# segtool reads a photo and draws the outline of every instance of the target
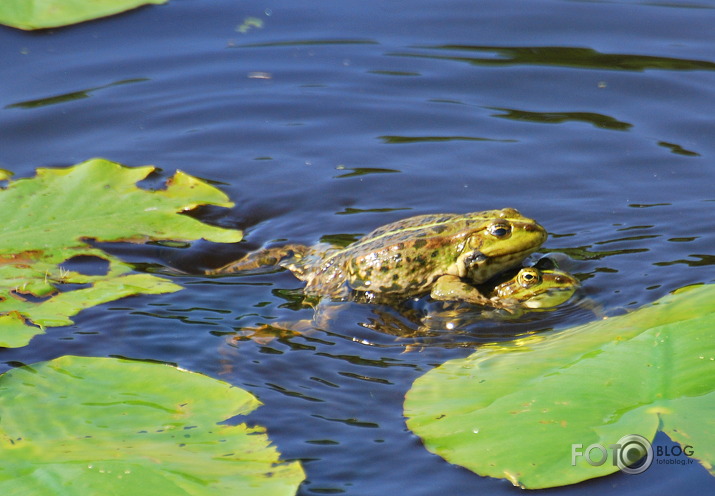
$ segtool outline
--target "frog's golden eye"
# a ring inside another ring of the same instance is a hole
[[[499,238],[503,238],[508,237],[511,233],[511,225],[507,223],[503,222],[497,222],[490,225],[486,230],[493,236]]]
[[[522,269],[518,275],[518,281],[521,286],[526,288],[534,285],[539,283],[541,279],[539,273],[535,269]]]

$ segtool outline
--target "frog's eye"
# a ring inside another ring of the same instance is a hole
[[[505,238],[511,234],[511,228],[510,224],[502,222],[497,222],[499,223],[494,223],[490,225],[487,229],[490,234],[498,238]]]
[[[532,269],[522,269],[518,276],[519,282],[522,287],[529,287],[539,283],[540,281],[540,275],[536,270]]]

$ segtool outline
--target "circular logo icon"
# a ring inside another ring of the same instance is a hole
[[[654,456],[652,447],[649,441],[640,435],[632,434],[623,437],[617,442],[620,446],[616,459],[616,463],[620,470],[628,474],[638,474],[643,472],[649,468],[652,463]]]

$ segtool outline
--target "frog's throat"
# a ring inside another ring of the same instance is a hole
[[[576,288],[550,288],[542,292],[538,292],[527,299],[526,301],[522,302],[522,306],[529,308],[552,308],[562,304],[571,298],[576,293]]]
[[[537,246],[520,251],[490,257],[484,256],[470,267],[464,264],[458,264],[459,271],[465,274],[459,274],[460,277],[468,279],[477,284],[484,282],[501,272],[505,270],[516,266],[537,249]]]

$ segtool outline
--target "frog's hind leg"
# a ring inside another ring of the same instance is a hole
[[[268,248],[249,253],[242,258],[215,269],[207,270],[206,273],[210,275],[229,274],[238,272],[254,270],[263,267],[268,267],[280,265],[284,261],[288,259],[300,259],[306,254],[309,248],[303,245],[293,244],[289,245]]]
[[[252,340],[260,344],[265,344],[276,338],[286,338],[311,335],[317,332],[324,332],[334,326],[334,321],[339,313],[345,308],[345,302],[334,302],[323,300],[318,303],[314,310],[313,318],[290,321],[278,321],[267,324],[260,324],[255,327],[249,327],[241,328],[235,335],[230,338],[232,342]]]

